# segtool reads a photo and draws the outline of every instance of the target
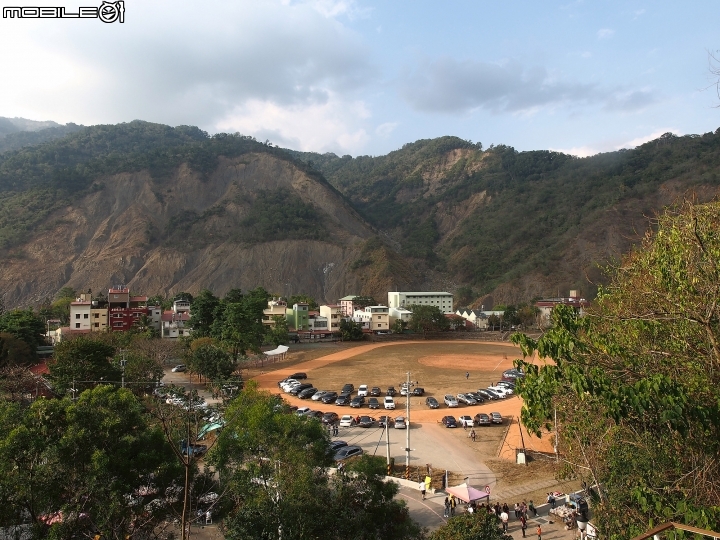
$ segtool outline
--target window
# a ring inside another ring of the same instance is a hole
[[[76,323],[75,326],[75,328],[80,328],[80,323]]]
[[[94,318],[97,318],[95,319],[99,318],[99,313],[94,313]]]
[[[378,323],[377,327],[380,328],[382,327],[382,324]]]
[[[113,323],[113,327],[122,327],[122,322],[119,322],[117,321]]]
[[[76,314],[75,317],[76,319],[80,319],[80,314]]]
[[[97,328],[99,328],[99,323],[94,323],[94,327]]]
[[[87,319],[89,318],[89,314],[84,314],[84,317],[82,318]]]

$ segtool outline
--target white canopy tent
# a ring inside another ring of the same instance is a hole
[[[277,348],[270,351],[264,351],[263,355],[265,355],[269,358],[274,358],[272,357],[280,356],[283,360],[285,356],[290,347],[283,345],[279,345]]]

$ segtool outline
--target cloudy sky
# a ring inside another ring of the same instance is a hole
[[[720,49],[716,0],[673,1],[597,0],[491,1],[263,0],[200,1],[125,0],[125,23],[105,24],[96,19],[0,19],[0,116],[85,124],[114,123],[140,119],[172,125],[194,124],[210,132],[239,132],[289,148],[356,155],[386,153],[414,140],[451,134],[486,145],[505,143],[520,150],[553,149],[583,155],[635,146],[669,131],[680,134],[712,132],[720,126],[720,103],[710,69],[709,54]],[[1,6],[63,6],[71,13],[79,6],[98,6],[102,0],[0,1]]]

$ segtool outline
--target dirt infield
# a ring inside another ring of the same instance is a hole
[[[455,394],[486,387],[500,379],[502,371],[511,367],[514,359],[521,356],[519,349],[510,343],[466,341],[439,342],[417,341],[369,344],[346,349],[253,377],[262,388],[278,394],[277,381],[297,371],[307,372],[308,380],[321,390],[339,390],[344,383],[352,383],[357,387],[361,384],[380,387],[383,391],[391,384],[399,390],[400,382],[406,380],[406,373],[411,372],[411,379],[427,390],[425,396],[433,395],[442,403],[443,394]],[[446,414],[473,416],[479,412],[499,412],[508,419],[506,423],[517,421],[522,403],[518,397],[449,409],[444,406],[433,411],[425,407],[425,397],[413,397],[410,401],[412,423],[438,422]],[[541,452],[553,452],[549,437],[538,438],[530,436],[523,429],[522,438],[516,422],[508,431],[502,449],[502,457],[514,460],[515,448],[526,447]],[[367,406],[358,410],[294,398],[284,393],[284,398],[296,406],[307,406],[341,414],[368,414]],[[397,415],[401,415],[406,405],[405,397],[396,396]],[[385,413],[380,409],[372,413],[377,416]]]

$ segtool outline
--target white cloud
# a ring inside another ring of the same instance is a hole
[[[668,128],[666,129],[661,129],[654,131],[648,135],[640,136],[619,145],[617,145],[615,149],[627,148],[631,149],[658,138],[664,134],[669,132],[678,135],[682,134],[676,129],[672,128]]]
[[[396,122],[386,122],[376,127],[375,132],[378,136],[383,137],[388,137],[395,129],[399,124]]]
[[[595,148],[587,146],[581,146],[579,147],[574,147],[566,149],[556,148],[552,148],[549,150],[579,157],[588,157],[599,153],[600,151]]]
[[[608,28],[604,28],[599,30],[598,29],[597,35],[598,39],[607,39],[611,37],[616,32],[613,30]]]

